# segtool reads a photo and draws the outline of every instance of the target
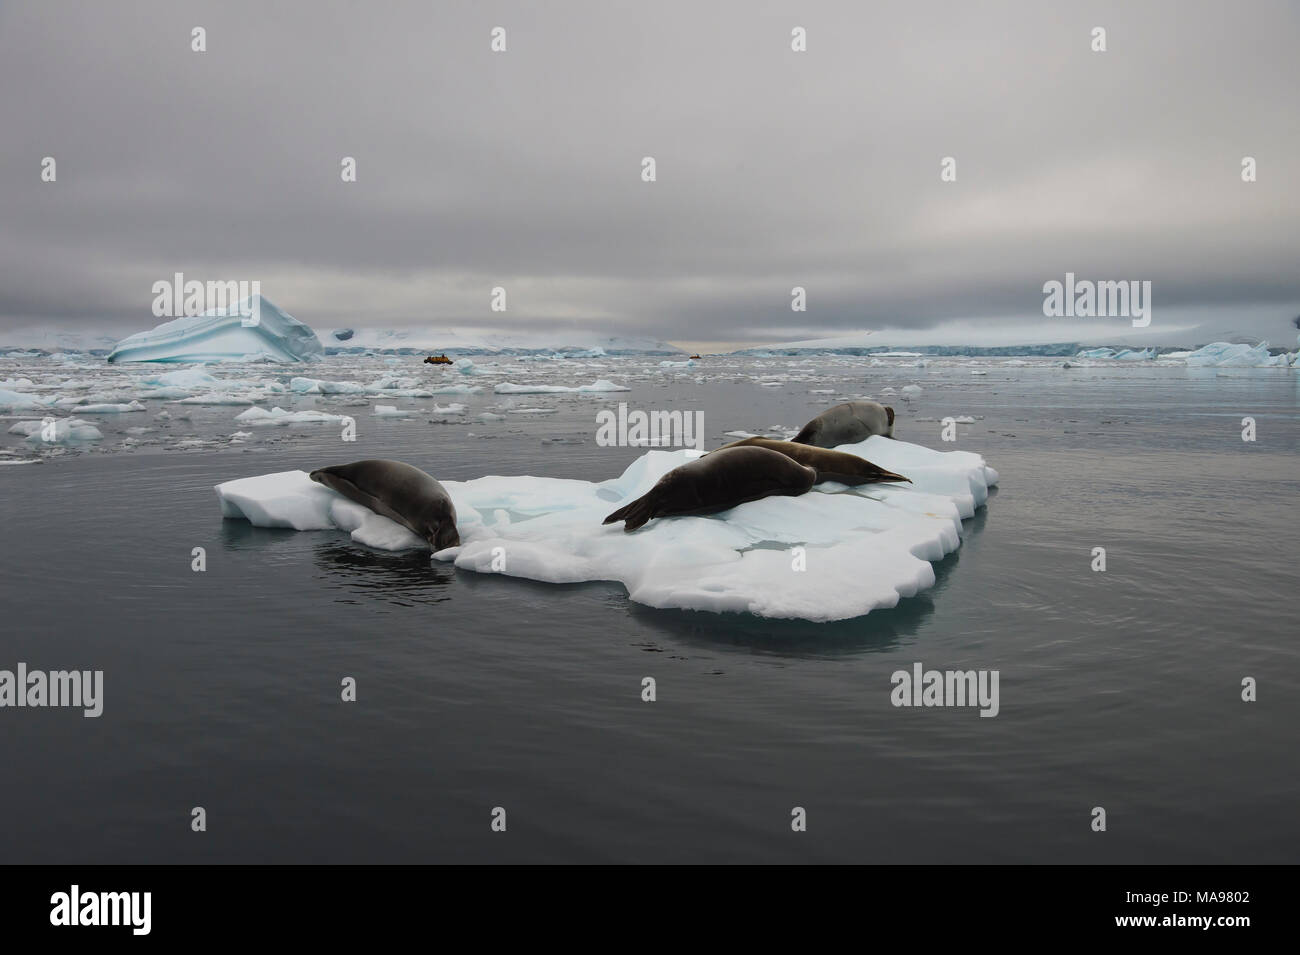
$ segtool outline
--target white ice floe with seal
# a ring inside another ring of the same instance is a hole
[[[663,474],[701,455],[693,449],[645,452],[617,478],[601,482],[526,476],[489,476],[463,482],[442,481],[456,506],[461,545],[433,555],[462,569],[560,583],[607,580],[622,582],[632,600],[652,607],[744,612],[766,617],[825,621],[850,618],[892,605],[935,584],[933,564],[960,546],[962,522],[984,504],[999,475],[978,454],[965,451],[936,451],[911,443],[875,436],[840,449],[912,478],[913,485],[869,485],[852,489],[828,482],[799,497],[771,497],[741,505],[716,515],[656,519],[634,534],[601,522],[606,515],[648,491]],[[387,550],[428,547],[417,535],[310,480],[304,471],[291,471],[230,481],[215,487],[224,518],[244,518],[258,526],[345,530],[359,543]],[[794,547],[803,547],[806,570],[795,570]]]

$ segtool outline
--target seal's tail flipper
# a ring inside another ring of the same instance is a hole
[[[648,494],[610,514],[604,519],[603,524],[610,524],[621,520],[625,522],[624,531],[629,532],[642,526],[650,520],[653,515],[653,510]]]

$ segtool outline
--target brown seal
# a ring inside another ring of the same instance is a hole
[[[674,469],[663,476],[646,494],[609,515],[602,523],[608,524],[621,520],[625,522],[624,530],[630,532],[657,517],[710,514],[727,510],[740,504],[775,495],[796,496],[812,488],[817,476],[813,468],[802,466],[789,456],[766,448],[753,446],[720,449]]]
[[[892,438],[895,416],[892,408],[873,401],[850,401],[831,407],[807,423],[791,441],[797,443],[832,448],[845,444],[857,443],[873,435],[879,435]]]
[[[316,470],[310,473],[310,478],[379,514],[403,525],[428,542],[435,552],[460,543],[454,505],[445,488],[429,474],[409,464],[393,460],[371,459]]]
[[[904,476],[888,471],[857,455],[812,445],[759,437],[752,437],[731,443],[717,450],[747,446],[767,448],[785,455],[803,465],[813,468],[817,473],[817,484],[833,481],[853,486],[871,483],[894,482],[912,482]]]

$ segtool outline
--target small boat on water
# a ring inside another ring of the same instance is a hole
[[[693,354],[688,357],[692,360],[699,359],[702,357],[698,354]]]
[[[436,356],[429,356],[424,359],[424,363],[439,365],[449,365],[454,363],[452,359],[448,358],[444,353]]]

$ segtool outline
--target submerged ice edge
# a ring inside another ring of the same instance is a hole
[[[457,509],[461,545],[433,555],[462,569],[555,583],[614,581],[623,584],[632,600],[652,607],[752,613],[764,617],[827,621],[851,618],[891,606],[935,584],[932,564],[954,551],[961,542],[961,522],[982,506],[999,477],[980,455],[964,451],[939,452],[903,441],[875,437],[839,448],[911,477],[913,486],[874,485],[852,488],[827,483],[801,496],[764,498],[711,516],[662,518],[633,533],[600,523],[606,514],[646,492],[664,473],[700,455],[694,450],[647,451],[616,478],[601,482],[526,476],[492,476],[444,484]],[[304,471],[290,471],[228,481],[216,487],[223,517],[245,519],[258,526],[345,530],[359,543],[389,551],[428,546],[407,529],[310,480]]]

